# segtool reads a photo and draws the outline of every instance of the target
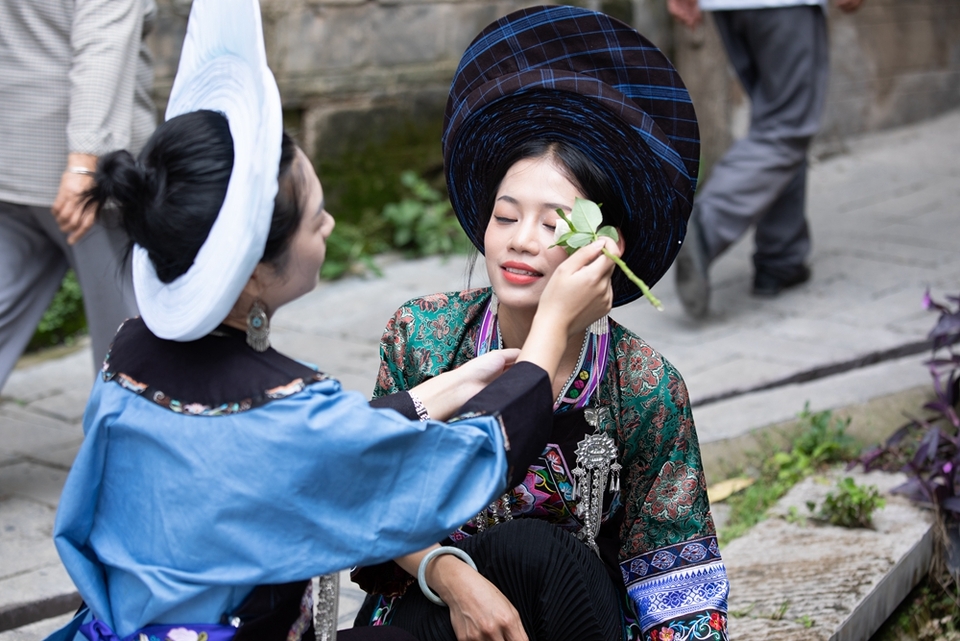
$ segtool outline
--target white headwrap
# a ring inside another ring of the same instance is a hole
[[[196,340],[216,328],[228,315],[262,256],[272,220],[282,142],[282,112],[278,88],[266,60],[258,0],[194,0],[179,65],[166,112],[166,119],[201,109],[221,112],[227,118],[234,145],[234,162],[224,201],[210,232],[188,271],[169,284],[160,281],[145,249],[137,244],[133,254],[133,277],[138,307],[148,328],[160,338],[182,341]]]

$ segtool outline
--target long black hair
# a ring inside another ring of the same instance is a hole
[[[504,177],[511,167],[521,160],[547,158],[555,159],[561,172],[587,199],[603,204],[601,209],[605,223],[619,226],[624,216],[623,205],[616,193],[609,179],[586,153],[563,141],[544,139],[534,139],[515,146],[500,158],[494,169],[487,177],[484,190],[485,200],[485,216],[481,223],[478,238],[482,237],[494,209],[497,192]]]
[[[103,155],[98,161],[94,186],[86,194],[87,204],[97,207],[98,212],[105,213],[104,205],[115,204],[120,223],[130,239],[130,247],[137,243],[146,249],[160,280],[168,284],[189,270],[209,233],[224,201],[234,162],[233,141],[226,117],[217,111],[199,110],[172,118],[158,127],[136,159],[126,149]],[[279,187],[267,242],[261,261],[272,264],[281,272],[285,266],[288,248],[302,216],[299,200],[300,184],[291,170],[296,151],[296,143],[284,132],[278,171]]]

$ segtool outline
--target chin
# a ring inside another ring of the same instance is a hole
[[[522,291],[510,286],[493,287],[496,294],[500,305],[515,310],[530,310],[535,311],[539,303],[541,292],[527,291]]]

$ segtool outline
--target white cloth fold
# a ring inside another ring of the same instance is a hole
[[[278,88],[266,60],[258,0],[231,1],[197,0],[193,3],[178,70],[167,108],[166,119],[204,108],[223,113],[228,120],[234,147],[234,163],[223,205],[209,234],[188,271],[170,283],[161,283],[144,247],[135,246],[133,258],[134,285],[141,314],[149,329],[160,338],[189,342],[208,334],[226,318],[262,256],[270,227],[276,194],[282,135],[282,112]]]

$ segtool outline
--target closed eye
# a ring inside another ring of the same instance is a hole
[[[509,217],[505,216],[498,216],[494,215],[494,220],[499,223],[507,223],[516,222],[516,219],[514,218]]]

